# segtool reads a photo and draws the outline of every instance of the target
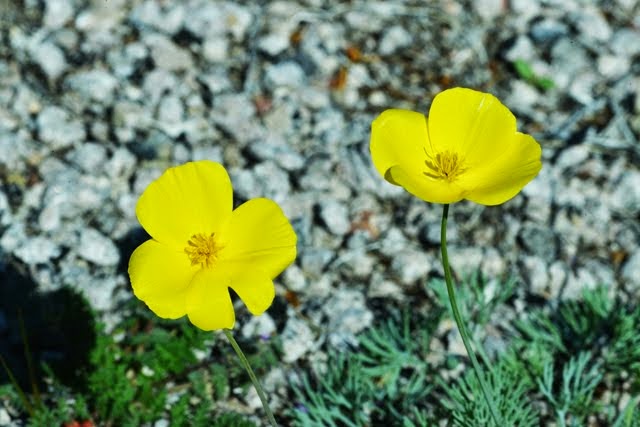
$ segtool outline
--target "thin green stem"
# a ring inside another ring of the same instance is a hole
[[[494,403],[483,376],[482,371],[474,352],[471,346],[470,339],[459,311],[454,290],[448,256],[447,248],[446,233],[449,205],[444,205],[441,227],[441,252],[446,284],[449,298],[454,318],[461,336],[464,345],[480,385],[482,392],[487,403],[494,421],[498,427],[504,426],[500,415]]]
[[[35,416],[35,411],[29,400],[23,391],[18,382],[6,363],[3,357],[0,354],[0,363],[3,367],[10,381],[14,387],[16,392],[24,407],[31,417]]]
[[[21,309],[19,307],[18,312],[18,316],[20,329],[20,333],[22,338],[24,350],[25,357],[26,359],[29,377],[37,406],[40,407],[42,406],[42,401],[41,396],[36,377],[30,350],[27,333],[25,327],[23,314]]]
[[[278,427],[273,414],[269,406],[263,389],[260,384],[247,359],[229,329],[222,329],[239,358],[243,366],[247,372],[257,392],[269,421],[272,427]]]

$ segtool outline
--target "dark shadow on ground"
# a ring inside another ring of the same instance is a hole
[[[86,371],[89,366],[89,358],[96,341],[94,317],[87,301],[77,292],[69,288],[63,288],[52,292],[38,293],[36,284],[22,265],[14,259],[0,257],[0,354],[25,392],[32,392],[32,386],[30,381],[23,337],[21,333],[20,316],[23,320],[37,381],[42,387],[43,375],[42,364],[47,364],[61,382],[75,390],[85,390]],[[0,385],[8,382],[7,374],[0,367]]]

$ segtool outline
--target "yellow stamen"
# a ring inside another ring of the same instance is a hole
[[[463,166],[463,160],[455,153],[448,151],[437,153],[434,158],[428,154],[425,149],[425,153],[427,156],[427,160],[425,160],[425,164],[429,170],[424,172],[424,175],[431,178],[441,180],[441,179],[452,182],[466,170]]]
[[[191,262],[192,266],[200,264],[203,267],[209,267],[218,259],[218,253],[222,248],[215,240],[215,233],[212,233],[208,236],[201,233],[193,235],[187,243],[187,245],[184,250]]]

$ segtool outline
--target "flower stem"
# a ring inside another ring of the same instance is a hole
[[[273,414],[269,406],[263,389],[260,384],[247,359],[229,329],[222,329],[239,358],[243,366],[247,372],[255,388],[260,399],[270,424],[273,427],[278,427]]]
[[[455,294],[452,282],[451,272],[448,257],[446,237],[446,232],[449,204],[444,205],[441,227],[441,252],[446,284],[449,298],[454,318],[461,336],[464,345],[480,385],[481,390],[488,405],[493,419],[497,427],[504,426],[500,415],[493,401],[483,376],[481,369],[471,345],[470,340],[457,305]]]

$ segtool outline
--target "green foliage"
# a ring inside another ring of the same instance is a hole
[[[373,390],[376,403],[372,413],[374,419],[380,424],[388,423],[393,424],[413,418],[406,415],[416,409],[415,403],[425,399],[432,388],[427,379],[428,367],[424,360],[427,353],[430,339],[427,332],[417,327],[411,328],[409,315],[405,314],[401,321],[393,317],[382,323],[379,328],[373,328],[359,339],[360,349],[353,355],[363,366],[364,375],[377,386]],[[419,411],[414,417],[420,418]]]
[[[533,310],[527,318],[516,321],[515,326],[520,335],[515,337],[513,345],[530,366],[532,374],[535,378],[543,375],[544,366],[552,359],[566,360],[574,354],[589,351],[604,359],[603,369],[617,377],[627,374],[634,378],[640,378],[640,307],[622,304],[620,300],[613,300],[607,297],[607,287],[600,287],[585,291],[582,300],[561,301],[556,311],[550,313],[541,309]]]
[[[304,373],[299,384],[291,384],[297,399],[297,406],[290,411],[294,421],[293,425],[306,427],[323,426],[397,425],[406,427],[427,425],[427,411],[424,403],[432,387],[429,380],[429,368],[425,360],[430,338],[412,323],[406,313],[400,321],[396,316],[360,336],[358,351],[345,353],[331,352],[327,364],[326,372],[317,373],[311,377]]]
[[[620,413],[618,418],[612,423],[612,427],[640,427],[640,396],[638,396],[631,400],[623,411]]]
[[[514,61],[513,65],[516,71],[520,78],[524,80],[528,83],[544,91],[551,89],[555,86],[555,84],[552,79],[545,77],[541,77],[535,74],[533,69],[530,64],[526,60],[518,59]]]
[[[587,415],[593,412],[592,402],[594,390],[601,380],[600,365],[592,363],[590,369],[586,367],[593,361],[590,353],[580,353],[577,358],[572,357],[564,367],[562,373],[562,380],[560,385],[554,389],[555,376],[553,362],[545,365],[543,376],[538,382],[539,388],[554,410],[557,416],[559,426],[565,426],[567,417],[571,420],[569,426],[582,426]]]
[[[207,340],[212,340],[212,334],[196,329],[185,320],[167,321],[157,319],[137,307],[138,303],[132,300],[123,310],[127,314],[111,335],[105,334],[101,325],[96,324],[96,343],[90,354],[87,370],[86,389],[74,390],[62,384],[51,369],[43,367],[47,380],[47,391],[43,395],[44,404],[37,406],[27,425],[34,427],[51,427],[77,420],[92,420],[98,426],[137,426],[152,423],[161,418],[169,419],[172,426],[189,426],[250,427],[255,425],[240,414],[218,412],[214,400],[228,398],[230,382],[239,383],[248,381],[244,372],[236,376],[224,365],[210,358],[201,362],[196,358],[195,351],[208,352]],[[16,387],[2,386],[0,390],[0,399],[11,402],[15,406],[24,408]],[[262,347],[271,347],[268,343],[260,346],[263,369],[268,369],[274,358],[265,356],[269,350]],[[174,401],[172,405],[167,405],[170,399]],[[223,350],[220,355],[227,357]]]
[[[297,407],[291,412],[295,420],[294,425],[309,427],[318,426],[336,427],[341,426],[355,427],[368,424],[372,405],[372,392],[373,384],[366,382],[361,364],[355,358],[336,354],[327,362],[326,372],[315,374],[313,387],[309,375],[302,375],[300,384],[293,384],[293,390],[299,402]]]
[[[503,352],[497,354],[493,370],[486,374],[492,394],[507,426],[526,427],[551,424],[570,427],[585,426],[588,419],[596,419],[600,424],[618,427],[640,427],[640,418],[638,389],[640,342],[640,307],[609,298],[607,287],[586,290],[581,300],[561,301],[555,309],[532,309],[516,322]],[[345,353],[329,351],[327,372],[302,375],[302,381],[293,387],[297,399],[296,406],[289,411],[295,426],[326,426],[395,425],[409,427],[436,425],[440,420],[448,420],[449,426],[494,426],[474,372],[468,369],[450,379],[458,367],[450,364],[451,358],[442,358],[435,364],[426,362],[431,339],[431,333],[442,319],[448,300],[444,283],[432,282],[429,286],[440,305],[434,307],[439,316],[427,321],[392,315],[360,336],[358,349]],[[513,281],[492,288],[477,276],[472,276],[458,288],[457,295],[466,317],[480,323],[489,322],[493,312],[510,299],[516,286]],[[619,412],[615,402],[630,390],[634,393],[626,408]],[[603,401],[602,386],[609,390],[612,399]]]
[[[463,318],[466,319],[469,325],[475,327],[481,327],[488,323],[496,309],[510,299],[514,294],[517,287],[517,282],[513,279],[508,279],[504,281],[489,281],[478,272],[465,277],[459,286],[454,285],[459,309]],[[440,307],[446,308],[450,318],[453,318],[451,311],[445,280],[432,280],[425,286],[428,293],[430,289],[435,293],[437,301]]]
[[[603,351],[603,355],[607,368],[618,375],[622,375],[625,371],[635,381],[633,385],[636,390],[640,388],[640,306],[636,305],[636,308],[624,307],[616,308],[608,314],[615,317],[611,330],[612,337],[609,346]]]
[[[508,425],[528,427],[553,423],[561,427],[585,426],[589,418],[614,427],[640,427],[640,306],[610,298],[606,287],[586,291],[580,300],[562,301],[555,307],[529,309],[504,336],[506,348],[495,355],[487,380],[496,404]],[[231,386],[249,387],[248,378],[224,339],[205,360],[198,359],[193,351],[210,352],[213,335],[194,328],[185,321],[162,321],[136,306],[125,308],[125,320],[108,336],[96,325],[97,340],[86,371],[86,389],[78,390],[63,385],[46,365],[47,386],[27,425],[35,427],[56,426],[74,420],[92,420],[98,426],[133,426],[148,425],[164,417],[173,426],[249,427],[254,424],[241,414],[221,413],[216,402],[230,398]],[[433,335],[449,310],[444,282],[433,282],[427,287],[436,300],[427,317],[414,313],[386,313],[383,320],[359,336],[359,348],[344,352],[329,350],[325,368],[299,374],[299,382],[291,384],[290,407],[278,416],[283,424],[304,427],[386,425],[413,427],[433,426],[445,419],[449,426],[493,426],[474,372],[465,367],[464,358],[438,357],[431,352]],[[477,275],[471,276],[457,288],[457,295],[465,317],[478,326],[492,322],[491,316],[513,297],[515,282],[487,282]],[[278,338],[240,343],[259,376],[264,374],[281,359],[282,349]],[[0,400],[20,409],[24,404],[14,386],[0,386]]]
[[[519,370],[507,363],[499,363],[488,375],[488,384],[496,406],[500,412],[506,425],[517,427],[531,427],[540,425],[538,416],[532,407],[528,393],[530,388],[526,382],[521,381]],[[480,425],[490,427],[503,427],[496,426],[491,415],[490,409],[483,397],[481,388],[474,371],[468,370],[450,386],[446,382],[442,383],[447,398],[443,403],[450,412],[453,419],[453,425],[460,427],[474,427]]]

